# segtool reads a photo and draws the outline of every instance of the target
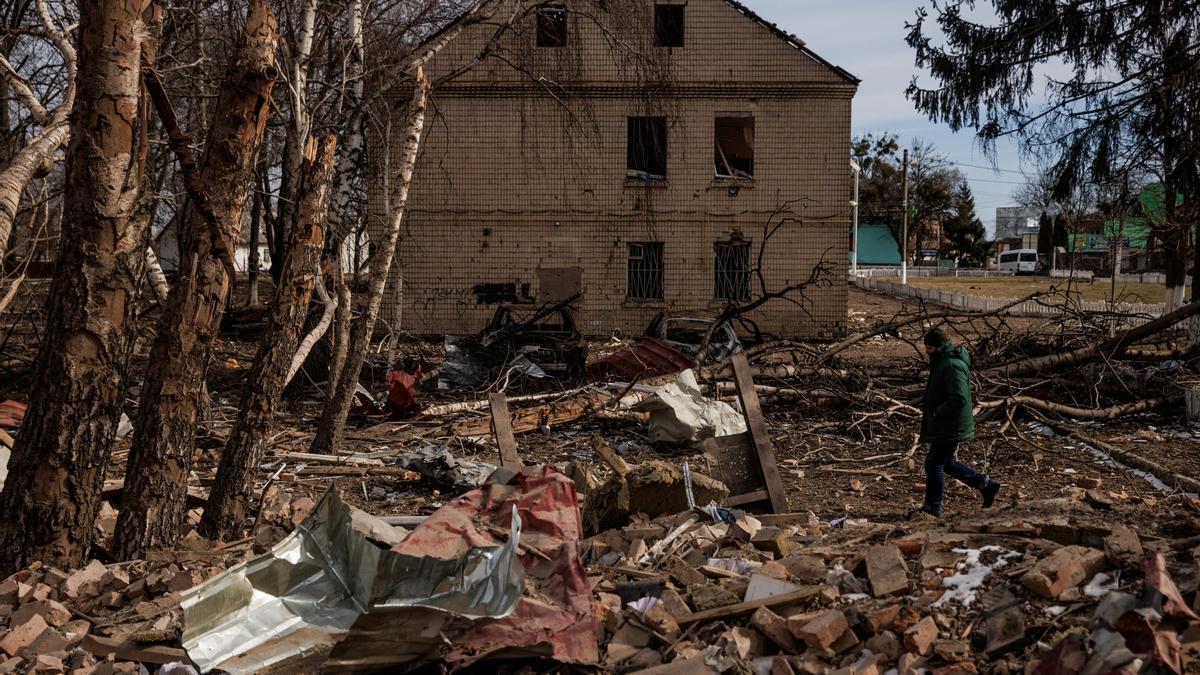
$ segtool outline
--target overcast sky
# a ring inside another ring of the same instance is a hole
[[[1002,171],[964,166],[990,167],[994,164],[979,149],[971,132],[952,133],[946,126],[933,123],[916,112],[903,93],[915,72],[913,51],[905,44],[905,22],[913,17],[918,4],[930,4],[923,0],[741,0],[756,12],[802,39],[817,54],[857,76],[862,82],[853,104],[853,130],[856,135],[871,131],[893,131],[900,135],[902,144],[918,138],[931,142],[967,175],[976,198],[978,215],[991,232],[994,225],[996,207],[1013,205],[1012,191],[1024,182],[1021,163],[1015,146],[1008,144],[998,145],[994,165]]]

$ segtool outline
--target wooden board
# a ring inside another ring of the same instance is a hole
[[[506,397],[503,393],[497,392],[489,394],[489,402],[493,432],[500,452],[501,467],[519,471],[524,467],[518,452]]]
[[[786,494],[779,474],[773,449],[753,381],[749,364],[744,354],[740,353],[732,357],[736,388],[746,421],[748,432],[738,435],[711,439],[705,443],[706,452],[716,465],[710,473],[729,487],[730,495],[726,502],[728,505],[774,513],[786,513],[788,509]]]

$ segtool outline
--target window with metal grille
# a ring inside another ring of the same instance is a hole
[[[684,20],[685,14],[685,5],[664,4],[655,6],[655,45],[661,47],[671,47],[676,48],[684,46],[685,24]]]
[[[661,179],[666,177],[667,169],[667,117],[629,117],[627,127],[627,177],[647,179],[652,178]]]
[[[754,148],[755,122],[753,116],[722,116],[715,119],[715,147],[714,151],[715,175],[721,178],[754,178]]]
[[[545,7],[538,10],[537,15],[537,46],[543,48],[559,48],[567,46],[567,13],[565,7]]]
[[[663,279],[663,260],[664,244],[660,242],[630,242],[628,246],[627,297],[633,299],[643,299],[660,300],[664,298]]]
[[[724,300],[744,301],[750,299],[750,243],[743,241],[725,241],[714,244],[715,257],[714,262],[714,297]]]

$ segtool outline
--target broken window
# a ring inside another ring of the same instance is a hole
[[[754,170],[754,139],[755,131],[754,118],[750,116],[725,116],[716,118],[715,127],[715,176],[722,178],[753,178]]]
[[[684,47],[684,5],[655,5],[655,45],[661,47]]]
[[[718,242],[714,245],[715,254],[714,271],[714,297],[723,300],[745,301],[750,299],[750,242],[734,240]]]
[[[565,7],[547,7],[537,10],[537,46],[543,48],[559,48],[567,46],[567,13]]]
[[[630,242],[628,246],[629,254],[627,276],[627,297],[633,299],[643,299],[660,300],[664,298],[663,283],[663,260],[664,244],[660,242]]]
[[[627,129],[627,177],[640,178],[665,178],[667,170],[667,119],[663,117],[629,117]]]

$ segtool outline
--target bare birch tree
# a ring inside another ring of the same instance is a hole
[[[67,568],[76,565],[88,554],[105,472],[121,411],[127,360],[135,337],[132,330],[137,283],[145,251],[145,230],[131,225],[141,180],[144,119],[139,112],[139,65],[145,31],[142,16],[150,0],[83,0],[79,5],[78,49],[80,65],[70,124],[72,141],[67,154],[67,183],[63,239],[57,269],[47,303],[46,336],[41,345],[33,396],[9,464],[9,472],[0,500],[0,575],[6,575],[35,560]],[[39,3],[46,30],[60,33]],[[74,61],[74,50],[64,42],[58,47]],[[54,134],[40,146],[52,153]],[[65,122],[52,133],[68,135]]]
[[[278,29],[265,0],[252,1],[240,43],[217,101],[200,174],[207,193],[208,215],[194,199],[184,216],[178,279],[170,292],[151,352],[126,473],[126,483],[114,546],[117,556],[128,559],[153,546],[172,545],[177,538],[184,517],[186,482],[191,465],[201,388],[209,356],[233,280],[228,276],[232,267],[219,253],[228,254],[239,235],[245,203],[253,181],[253,162],[267,120],[271,92],[278,74],[275,64]]]

